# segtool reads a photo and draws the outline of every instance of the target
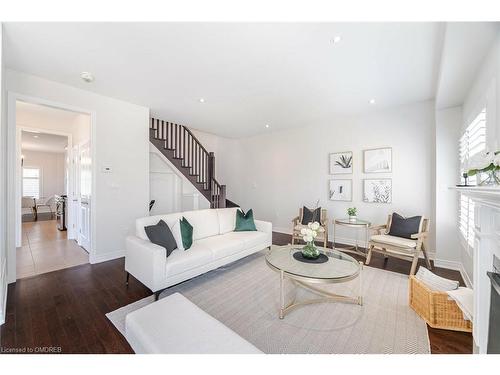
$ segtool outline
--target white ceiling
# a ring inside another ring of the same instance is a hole
[[[308,125],[332,115],[365,112],[434,98],[441,47],[443,23],[252,23],[6,23],[5,28],[7,67],[149,107],[154,116],[229,137],[249,136],[267,131],[264,124],[269,124],[271,130]],[[95,82],[89,85],[78,78],[81,71],[91,71],[95,76]],[[342,37],[341,43],[333,45],[331,41],[336,34]],[[376,105],[367,104],[372,97],[376,99]],[[206,103],[200,103],[198,98],[205,98]]]
[[[21,139],[21,149],[23,150],[51,152],[60,153],[64,153],[67,145],[68,141],[67,137],[58,135],[43,133],[35,133],[26,131],[22,131]]]

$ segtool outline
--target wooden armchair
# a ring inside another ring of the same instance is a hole
[[[401,259],[412,261],[410,275],[414,275],[416,270],[419,257],[422,251],[428,268],[432,269],[426,250],[425,243],[429,233],[430,220],[424,217],[420,233],[412,234],[411,239],[393,236],[386,233],[391,224],[392,215],[389,215],[387,224],[369,227],[377,233],[371,236],[369,243],[368,256],[367,254],[366,265],[370,263],[373,252],[377,252],[382,254],[386,257],[390,256]]]
[[[323,247],[327,248],[328,242],[328,217],[327,219],[328,214],[327,209],[321,209],[321,217],[319,222],[321,226],[324,230],[324,232],[319,233],[315,240],[316,241],[323,241]],[[303,208],[299,208],[299,215],[292,220],[293,225],[292,236],[292,246],[297,239],[298,241],[302,240],[302,236],[300,230],[308,226],[301,224],[303,215]]]

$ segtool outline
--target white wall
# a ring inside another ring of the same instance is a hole
[[[65,154],[61,153],[26,150],[21,150],[24,156],[24,167],[37,167],[41,169],[41,188],[40,197],[49,197],[55,195],[65,194]]]
[[[434,102],[430,101],[354,117],[332,117],[319,122],[310,127],[276,132],[240,140],[241,168],[239,190],[236,197],[244,209],[253,208],[257,218],[273,221],[273,230],[291,232],[291,219],[298,214],[298,209],[303,205],[312,207],[319,198],[321,206],[328,209],[330,219],[346,217],[346,208],[353,206],[358,207],[358,217],[369,220],[374,223],[385,223],[388,214],[396,211],[404,215],[422,215],[432,217],[433,174],[434,156]],[[362,180],[369,177],[387,177],[393,179],[393,204],[372,204],[362,202]],[[373,174],[367,175],[363,173],[362,150],[379,147],[393,147],[393,172],[389,174]],[[328,153],[353,150],[354,175],[329,175]],[[328,200],[328,183],[331,178],[353,178],[353,202],[335,202]],[[339,231],[339,242],[352,242],[356,235],[351,231]],[[435,249],[434,228],[432,224],[432,235],[429,242],[431,252]]]
[[[150,199],[154,199],[155,203],[149,215],[163,214],[200,209],[210,208],[210,203],[182,173],[178,170],[172,164],[154,145],[150,144]]]
[[[37,110],[28,106],[20,106],[16,104],[16,126],[21,127],[34,128],[51,132],[61,132],[71,134],[73,145],[77,145],[90,139],[90,116],[87,114],[75,113],[67,111],[61,111],[57,110],[53,111],[49,110],[45,111]]]
[[[7,156],[7,149],[6,145],[7,139],[7,113],[6,109],[7,103],[5,92],[5,73],[3,47],[3,24],[0,22],[0,207],[3,207],[0,210],[0,324],[4,323],[6,307],[5,305],[7,293],[7,257],[6,242],[7,232],[6,223],[7,189],[6,190],[7,174],[6,162]]]
[[[92,132],[94,176],[93,181],[93,229],[91,262],[98,262],[123,256],[124,252],[126,235],[134,232],[135,218],[147,215],[149,199],[149,139],[148,134],[149,112],[147,108],[93,93],[23,73],[7,70],[7,90],[12,92],[60,103],[90,111],[94,113],[95,123]],[[112,166],[112,173],[101,172],[104,166]]]
[[[436,151],[435,185],[436,187],[435,210],[435,215],[434,219],[436,231],[436,265],[449,268],[460,269],[461,259],[461,247],[457,232],[458,224],[458,201],[456,191],[449,188],[460,182],[459,172],[458,141],[460,136],[462,123],[462,107],[459,106],[436,111],[436,131],[435,135]]]
[[[209,152],[214,152],[215,160],[215,174],[216,178],[220,184],[226,185],[226,194],[227,198],[238,204],[238,196],[240,192],[239,185],[241,185],[239,178],[241,171],[245,167],[241,163],[241,151],[239,148],[239,142],[237,139],[227,138],[190,128],[190,129],[197,138]]]
[[[500,131],[500,119],[497,115],[497,110],[500,104],[500,97],[499,93],[500,87],[500,36],[495,39],[492,45],[489,52],[480,68],[472,85],[463,103],[463,121],[462,128],[464,129],[483,107],[487,107],[487,142],[490,150],[496,150],[500,149],[499,139]]]
[[[493,43],[483,63],[480,68],[463,104],[463,110],[462,131],[477,114],[481,108],[486,107],[487,113],[487,143],[490,151],[495,151],[500,150],[500,143],[499,139],[500,133],[500,116],[497,115],[500,107],[500,36],[498,36]],[[464,246],[461,246],[461,261],[467,277],[473,281],[473,263],[472,254],[467,251]],[[460,235],[458,227],[457,228],[457,235]]]

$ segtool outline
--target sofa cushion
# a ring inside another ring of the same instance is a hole
[[[258,231],[247,231],[243,232],[233,232],[225,234],[224,238],[229,241],[238,241],[244,243],[244,249],[248,249],[261,244],[265,245],[267,237],[266,233]]]
[[[165,248],[167,258],[173,250],[177,248],[177,244],[175,239],[170,229],[166,223],[162,219],[155,225],[147,226],[144,228],[147,235],[150,241],[155,244],[161,246]]]
[[[189,222],[193,227],[193,241],[212,236],[218,235],[220,230],[219,226],[219,222],[217,210],[211,209],[200,210],[188,211],[181,213]]]
[[[233,208],[225,208],[217,209],[218,218],[219,220],[219,234],[224,234],[235,230],[236,218],[236,212],[239,208],[235,207]]]
[[[172,223],[168,223],[166,224],[170,226],[169,227],[176,242],[177,246],[178,249],[184,251],[184,246],[182,240],[182,235],[180,227],[180,221],[181,220],[177,219],[172,221]]]
[[[174,222],[182,217],[182,213],[171,213],[173,214],[159,215],[149,216],[137,219],[136,220],[136,236],[144,240],[149,240],[145,232],[144,227],[146,226],[153,225],[157,223],[161,220],[165,221],[172,231],[172,226]]]
[[[213,255],[214,259],[218,259],[235,254],[245,249],[244,240],[228,236],[233,233],[233,232],[222,235],[219,235],[205,238],[197,241],[197,245],[198,244],[203,247],[211,250]]]
[[[167,277],[170,277],[192,269],[198,267],[205,265],[213,260],[213,256],[211,250],[198,244],[198,242],[194,242],[189,251],[182,251],[178,249],[174,250],[167,259],[166,266],[166,273]]]
[[[398,246],[404,248],[416,248],[416,245],[417,241],[394,236],[386,235],[375,235],[371,237],[371,241],[388,244],[389,245]]]

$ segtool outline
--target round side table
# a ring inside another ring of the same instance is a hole
[[[335,250],[336,238],[336,226],[340,226],[344,227],[353,228],[357,230],[361,228],[365,230],[365,236],[364,251],[361,251],[358,246],[358,242],[356,237],[356,245],[348,248],[339,248],[339,250],[356,254],[362,256],[366,258],[367,254],[368,247],[369,233],[369,228],[371,224],[369,221],[358,219],[354,220],[350,220],[348,217],[344,219],[335,219],[333,225],[333,247]]]

